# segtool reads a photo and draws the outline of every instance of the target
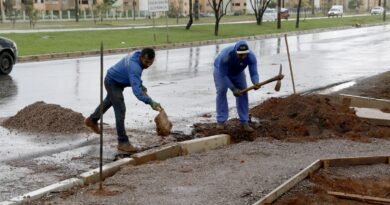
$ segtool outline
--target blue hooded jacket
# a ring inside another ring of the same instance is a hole
[[[145,95],[142,90],[142,82],[141,78],[143,70],[142,65],[140,59],[141,51],[136,51],[121,59],[120,61],[110,68],[108,69],[107,74],[107,78],[126,87],[132,87],[132,90],[137,99],[147,104],[151,104],[152,100],[149,96]]]
[[[244,69],[249,65],[249,71],[252,83],[255,84],[259,82],[259,77],[257,69],[257,62],[255,54],[250,50],[247,57],[242,61],[237,58],[237,54],[236,52],[238,48],[242,45],[247,45],[247,41],[241,40],[234,45],[224,48],[217,57],[214,62],[215,72],[223,77],[224,77],[226,85],[231,89],[235,88],[235,87],[229,77],[230,76],[234,76],[239,74],[244,71]]]

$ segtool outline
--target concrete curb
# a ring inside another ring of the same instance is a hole
[[[225,134],[216,135],[172,144],[161,147],[159,147],[133,155],[133,158],[124,158],[102,166],[103,178],[104,179],[113,175],[123,166],[132,165],[138,165],[146,163],[150,161],[161,160],[189,154],[193,153],[202,152],[224,146],[230,144],[231,140],[230,136]],[[76,186],[83,186],[99,182],[100,179],[99,168],[97,168],[83,173],[79,175],[79,178],[73,178],[62,181],[28,193],[11,199],[6,201],[0,202],[0,205],[17,205],[29,203],[34,200],[36,200],[49,193],[67,190],[75,187]]]
[[[221,39],[199,41],[189,42],[175,43],[156,45],[148,45],[148,47],[151,47],[157,50],[171,49],[176,48],[183,48],[197,46],[218,44],[231,43],[241,39],[248,40],[255,40],[271,38],[279,37],[283,37],[285,33],[275,33],[273,34],[266,34],[251,36],[237,37],[233,38]],[[77,52],[57,53],[36,55],[20,56],[18,58],[18,62],[30,62],[51,60],[76,58],[80,57],[95,56],[100,55],[100,50],[95,50],[93,51],[81,51]],[[341,30],[355,28],[376,26],[390,24],[388,23],[376,23],[378,24],[356,25],[346,26],[333,28],[311,29],[312,30],[295,31],[287,32],[288,35],[294,35],[314,33],[336,30]],[[128,53],[146,46],[139,46],[137,47],[122,48],[112,49],[108,49],[104,50],[104,54],[115,54]]]
[[[131,158],[124,158],[108,164],[107,164],[102,167],[102,171],[103,179],[104,179],[113,175],[118,171],[119,171],[121,166],[130,165],[135,165],[135,160]],[[83,181],[84,185],[87,185],[95,183],[100,181],[100,175],[99,171],[101,169],[97,168],[81,174],[80,173],[80,177]]]
[[[211,136],[209,137],[196,139],[188,141],[180,142],[180,143],[182,150],[183,155],[185,155],[193,153],[203,152],[223,146],[231,143],[231,138],[229,135],[225,134],[221,134],[219,135]]]
[[[45,187],[28,193],[21,196],[15,197],[8,201],[0,203],[2,205],[8,204],[11,205],[27,204],[32,201],[38,199],[43,196],[50,193],[55,192],[66,190],[76,186],[80,186],[84,185],[83,180],[76,178],[71,178],[66,180],[65,180]]]
[[[138,165],[146,163],[150,161],[159,160],[164,160],[170,158],[176,157],[181,155],[182,151],[182,150],[181,146],[177,143],[175,143],[170,145],[156,148],[151,150],[149,150],[133,155],[133,157],[136,163],[136,165]]]

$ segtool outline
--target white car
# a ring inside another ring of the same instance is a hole
[[[375,7],[371,9],[371,15],[378,15],[383,14],[384,10],[384,8],[379,6],[377,7]]]

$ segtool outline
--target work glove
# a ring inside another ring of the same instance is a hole
[[[257,89],[261,88],[261,85],[258,85],[257,83],[255,84],[254,85],[254,90],[259,90]]]
[[[234,96],[237,97],[244,95],[242,94],[240,89],[236,88],[234,88],[230,90],[232,91]]]
[[[161,111],[162,109],[161,105],[158,103],[154,101],[151,101],[150,105],[153,110],[157,111]]]

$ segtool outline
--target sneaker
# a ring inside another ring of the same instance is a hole
[[[120,151],[132,153],[134,153],[138,151],[132,144],[128,143],[124,143],[122,144],[118,144],[117,149]]]
[[[225,127],[224,123],[217,123],[216,128],[217,129],[221,130],[225,129]]]
[[[98,126],[97,122],[92,121],[92,119],[88,117],[88,119],[87,117],[84,121],[85,126],[86,126],[91,129],[91,130],[97,134],[100,134],[100,128]]]
[[[241,127],[243,131],[248,132],[254,132],[255,131],[251,126],[250,128],[249,124],[242,124]]]

